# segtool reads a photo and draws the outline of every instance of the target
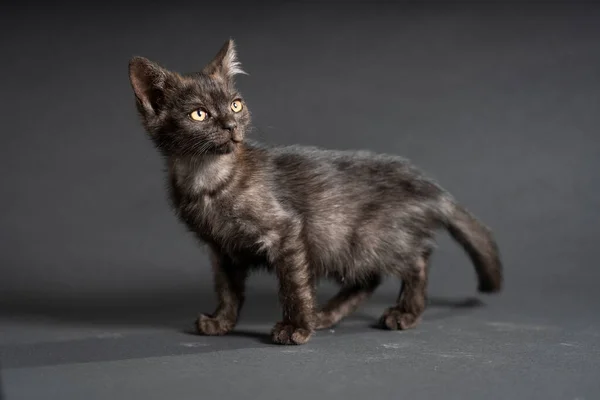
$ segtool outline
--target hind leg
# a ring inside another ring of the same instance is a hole
[[[341,320],[356,310],[375,290],[379,285],[381,281],[381,275],[375,274],[363,281],[344,286],[316,315],[316,329],[323,329],[328,328],[336,324]]]
[[[380,323],[385,327],[392,330],[405,330],[415,327],[420,321],[421,315],[425,309],[427,297],[426,290],[428,274],[428,261],[430,253],[429,251],[417,258],[413,265],[406,271],[402,274],[402,285],[396,306],[387,309],[381,318]]]

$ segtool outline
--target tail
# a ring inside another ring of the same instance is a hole
[[[480,292],[487,293],[499,292],[502,288],[503,282],[503,270],[502,263],[500,259],[498,247],[489,229],[485,226],[464,208],[452,201],[446,210],[444,223],[451,236],[463,247],[468,254],[475,267],[479,283],[478,289]]]

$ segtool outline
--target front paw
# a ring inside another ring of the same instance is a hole
[[[313,332],[311,330],[297,327],[289,323],[279,322],[273,328],[271,334],[272,340],[274,343],[288,345],[297,345],[307,343],[311,336]]]
[[[221,317],[213,317],[203,314],[201,314],[196,321],[196,327],[199,334],[204,335],[208,335],[212,336],[219,335],[224,335],[231,331],[234,327],[235,323],[231,321]]]
[[[420,322],[420,317],[416,316],[411,313],[402,312],[402,311],[395,307],[391,307],[383,314],[380,320],[381,325],[386,328],[392,330],[405,330],[413,328]]]

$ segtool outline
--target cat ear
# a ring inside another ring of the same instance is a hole
[[[232,79],[234,75],[241,74],[248,74],[241,69],[241,64],[238,60],[234,41],[231,39],[225,43],[212,61],[204,68],[203,72],[208,75],[215,77],[218,76],[230,80]]]
[[[130,82],[141,110],[147,114],[151,115],[156,114],[163,102],[164,98],[164,91],[169,80],[172,74],[168,71],[157,64],[143,57],[133,57],[129,63],[129,72]]]

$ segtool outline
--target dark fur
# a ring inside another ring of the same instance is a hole
[[[497,247],[489,231],[439,186],[401,157],[366,152],[332,151],[309,147],[268,147],[243,140],[250,125],[250,115],[245,104],[242,112],[234,113],[230,107],[231,101],[242,96],[234,88],[233,75],[240,73],[233,42],[228,41],[212,62],[199,73],[184,75],[171,72],[144,58],[136,57],[130,61],[130,76],[144,127],[168,164],[170,197],[178,217],[210,248],[219,303],[216,313],[201,316],[197,322],[199,332],[210,335],[224,334],[233,329],[244,300],[244,286],[247,275],[254,268],[265,267],[279,278],[283,319],[273,327],[272,339],[279,344],[305,344],[314,330],[331,326],[350,313],[377,288],[383,276],[392,275],[402,279],[402,289],[396,304],[384,313],[380,323],[391,329],[406,329],[416,325],[425,307],[428,261],[433,248],[435,229],[446,228],[466,250],[476,267],[481,292],[499,291],[502,284],[502,269]],[[342,287],[340,293],[320,310],[316,308],[314,291],[318,278],[335,279]],[[193,121],[188,115],[202,106],[212,116],[203,122]]]

